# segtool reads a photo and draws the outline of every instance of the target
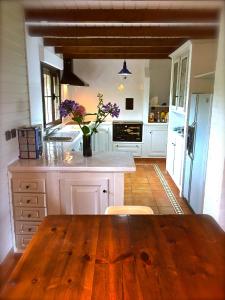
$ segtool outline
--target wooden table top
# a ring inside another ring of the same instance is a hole
[[[225,234],[211,217],[199,215],[188,215],[136,216],[47,216],[40,226],[39,230],[27,248],[10,277],[1,294],[1,299],[31,300],[36,299],[72,299],[83,300],[94,299],[98,300],[117,299],[167,299],[171,300],[194,299],[225,299]]]

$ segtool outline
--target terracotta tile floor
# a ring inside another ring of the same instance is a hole
[[[144,205],[148,206],[152,208],[155,214],[174,214],[176,213],[168,197],[152,164],[157,164],[173,193],[177,201],[183,210],[184,214],[191,214],[192,212],[184,199],[180,198],[178,189],[169,175],[166,170],[166,163],[165,159],[135,159],[136,167],[136,173],[131,173],[125,174],[125,205]]]

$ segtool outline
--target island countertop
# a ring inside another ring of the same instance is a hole
[[[120,152],[99,152],[93,153],[92,157],[84,157],[81,152],[63,151],[57,152],[47,153],[40,159],[19,159],[12,163],[9,167],[9,171],[18,172],[28,171],[32,172],[51,171],[76,172],[132,172],[136,171],[136,169],[133,157],[131,154]]]

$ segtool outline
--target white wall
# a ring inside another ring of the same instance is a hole
[[[150,99],[155,96],[158,96],[159,102],[159,104],[161,104],[165,101],[168,105],[169,103],[170,87],[171,67],[171,59],[151,59],[150,62]]]
[[[225,195],[224,191],[225,187],[225,116],[225,9],[223,9],[221,20],[218,44],[218,48],[216,68],[214,90],[212,113],[209,147],[207,171],[205,193],[204,212],[213,216],[225,230]]]
[[[63,95],[62,100],[67,98],[74,99],[86,107],[89,112],[96,112],[97,97],[98,91],[104,95],[105,102],[115,102],[120,106],[121,112],[119,119],[124,120],[143,120],[143,110],[144,94],[144,85],[146,73],[145,70],[146,60],[127,60],[127,68],[133,73],[126,80],[122,79],[117,73],[121,70],[123,64],[123,60],[110,60],[84,59],[82,60],[73,60],[74,72],[77,75],[90,85],[89,87],[84,87],[62,86]],[[134,98],[134,110],[125,110],[125,98],[129,97]],[[119,91],[118,87],[120,83],[124,84],[125,88],[123,91]]]
[[[24,125],[29,125],[29,105],[28,100],[27,77],[25,50],[25,40],[24,27],[23,12],[17,1],[1,1],[0,4],[1,33],[0,72],[0,114],[0,170],[0,264],[12,246],[12,242],[10,218],[9,192],[8,188],[7,167],[10,162],[18,158],[18,144],[17,137],[5,142],[5,131]]]
[[[43,124],[43,114],[42,97],[41,78],[41,74],[40,63],[43,62],[56,68],[62,70],[63,68],[63,61],[58,55],[54,54],[54,47],[43,47],[43,39],[38,37],[32,37],[26,34],[26,44],[28,72],[29,93],[30,105],[30,116],[32,125],[39,124]]]

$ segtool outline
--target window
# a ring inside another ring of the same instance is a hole
[[[43,116],[44,126],[45,128],[59,123],[61,122],[59,110],[59,106],[61,101],[60,92],[60,72],[59,70],[52,67],[43,63],[41,65],[42,86]]]

